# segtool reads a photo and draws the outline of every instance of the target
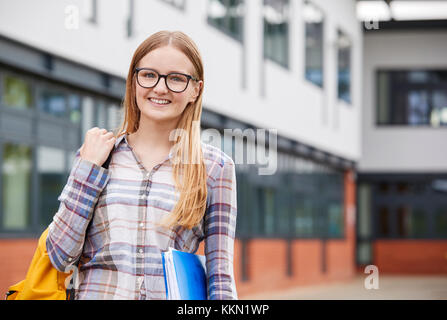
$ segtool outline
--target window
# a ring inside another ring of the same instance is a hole
[[[330,237],[339,237],[343,236],[344,229],[344,225],[342,207],[341,203],[337,202],[334,202],[329,204],[326,209],[328,214],[328,233]]]
[[[40,190],[39,199],[40,204],[39,217],[41,226],[46,226],[51,222],[54,215],[57,211],[60,203],[58,198],[64,186],[63,179],[64,179],[65,169],[64,150],[40,146],[37,150],[37,166],[39,186],[39,192]]]
[[[264,57],[272,60],[287,68],[289,63],[288,61],[289,57],[288,52],[289,48],[288,39],[289,17],[288,19],[289,5],[289,0],[264,0],[263,14],[264,18]]]
[[[132,37],[134,33],[134,8],[135,4],[134,0],[128,0],[129,2],[128,8],[127,27],[127,37]]]
[[[86,139],[85,138],[85,135],[88,130],[94,127],[95,127],[94,112],[95,111],[94,104],[94,100],[90,97],[85,96],[87,97],[83,97],[82,114],[82,140]]]
[[[118,129],[121,124],[122,119],[123,115],[118,105],[113,103],[108,106],[107,111],[107,115],[108,119],[107,120],[108,126],[108,130],[113,131]]]
[[[298,237],[309,237],[313,236],[314,232],[314,224],[312,204],[312,200],[306,197],[302,197],[301,201],[297,202],[295,209],[295,232]]]
[[[259,216],[261,219],[261,233],[264,235],[270,236],[275,234],[275,211],[276,213],[275,207],[275,203],[276,193],[274,189],[270,188],[258,188],[258,198],[260,211]]]
[[[443,207],[439,207],[436,211],[435,218],[435,232],[436,236],[441,237],[447,238],[447,206]]]
[[[414,238],[423,237],[427,235],[426,213],[422,209],[409,207],[410,206],[402,206],[397,209],[398,229],[398,236],[401,238]]]
[[[96,117],[95,126],[99,127],[100,129],[105,128],[107,129],[107,112],[106,107],[103,101],[99,100],[97,100],[96,105],[96,109],[95,107],[96,113]]]
[[[384,237],[389,237],[391,233],[389,222],[389,212],[388,207],[381,207],[379,210],[378,232],[379,236]]]
[[[32,92],[31,87],[29,83],[23,79],[15,76],[10,75],[6,75],[3,82],[3,100],[4,104],[8,106],[13,107],[20,109],[30,109],[32,106]]]
[[[161,0],[164,2],[168,3],[173,6],[179,9],[184,10],[185,8],[185,0]]]
[[[75,94],[70,94],[68,97],[68,105],[70,121],[75,124],[79,124],[81,120],[81,99],[79,95]]]
[[[338,29],[338,42],[337,40],[338,48],[338,98],[345,101],[349,103],[351,102],[351,46],[351,42],[349,38],[345,33]]]
[[[64,93],[56,89],[51,89],[46,87],[39,92],[37,100],[37,104],[39,111],[60,118],[64,118],[66,115],[66,99]]]
[[[244,9],[244,0],[209,0],[208,5],[208,23],[209,23],[230,36],[235,39],[242,42],[243,37],[243,33]]]
[[[384,177],[376,182],[371,182],[373,192],[371,195],[371,204],[366,203],[364,198],[359,192],[359,231],[362,217],[360,211],[369,206],[377,208],[372,211],[375,227],[373,237],[378,238],[409,239],[432,239],[443,238],[447,232],[446,215],[447,202],[445,197],[447,190],[446,178],[442,175],[403,175],[395,177],[391,177],[387,182]],[[359,232],[360,239],[365,232]]]
[[[6,143],[3,148],[2,177],[2,199],[1,203],[3,211],[2,229],[11,230],[25,230],[30,226],[31,190],[32,151],[30,146],[20,144]]]
[[[377,125],[384,125],[430,126],[434,127],[447,126],[447,70],[410,70],[406,71],[390,70],[378,70],[377,75]]]
[[[324,54],[323,45],[323,23],[324,19],[323,12],[309,2],[305,2],[303,11],[305,26],[305,78],[318,86],[323,87],[323,58]]]

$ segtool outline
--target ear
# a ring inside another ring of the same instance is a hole
[[[196,100],[203,86],[203,82],[204,81],[200,80],[197,85],[194,86],[193,92],[191,96],[190,102],[194,103]]]

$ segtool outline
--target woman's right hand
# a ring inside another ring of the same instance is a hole
[[[113,132],[109,132],[105,129],[99,129],[97,126],[87,131],[84,142],[80,149],[80,153],[81,159],[89,161],[101,167],[107,159],[114,145],[116,139]]]

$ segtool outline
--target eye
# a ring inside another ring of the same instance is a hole
[[[146,70],[143,70],[139,73],[141,73],[141,77],[148,78],[156,78],[157,76],[157,74],[155,72]]]
[[[170,76],[170,80],[177,82],[186,82],[187,80],[187,78],[185,76],[176,74],[177,75],[172,75]]]

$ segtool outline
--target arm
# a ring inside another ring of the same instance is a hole
[[[104,187],[109,179],[109,174],[108,170],[97,165],[80,157],[80,149],[78,149],[75,158],[74,163],[66,184],[61,194],[58,198],[60,202],[60,206],[50,225],[46,242],[47,252],[54,267],[60,271],[64,272],[68,270],[67,267],[77,263],[81,255],[85,238],[87,227],[92,218],[95,206]]]
[[[211,189],[210,203],[205,214],[205,251],[207,271],[208,297],[209,300],[219,300],[238,299],[235,285],[233,269],[233,261],[234,241],[236,225],[237,209],[236,175],[234,162],[230,159],[225,161],[217,176]]]

